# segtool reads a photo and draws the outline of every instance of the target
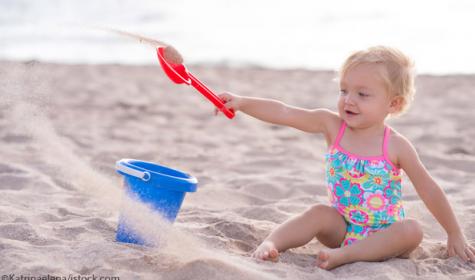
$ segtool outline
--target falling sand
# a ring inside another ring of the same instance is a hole
[[[100,28],[105,30],[124,36],[138,40],[140,43],[144,43],[149,45],[155,48],[164,47],[163,54],[166,61],[172,64],[181,64],[184,62],[183,58],[179,52],[172,46],[161,41],[143,36],[141,35],[128,32],[115,29],[110,29]]]
[[[39,98],[34,92],[37,86],[32,90],[19,82],[32,73],[21,66],[16,66],[7,73],[2,73],[6,79],[17,82],[2,85],[2,92],[12,92],[8,97],[0,100],[3,119],[10,125],[7,130],[15,135],[19,135],[28,140],[28,152],[31,156],[30,168],[26,168],[27,163],[18,162],[15,164],[26,166],[20,170],[37,169],[32,174],[39,172],[43,174],[36,179],[43,183],[37,185],[54,184],[54,195],[59,203],[56,204],[61,213],[73,214],[75,205],[87,210],[80,216],[92,221],[91,228],[83,227],[87,230],[104,226],[112,218],[114,224],[102,244],[95,247],[110,251],[108,242],[114,241],[117,216],[119,211],[132,230],[140,234],[149,246],[145,247],[125,244],[113,247],[119,256],[121,248],[137,248],[138,252],[143,251],[145,255],[143,260],[161,270],[164,264],[169,268],[189,265],[200,259],[202,266],[210,262],[215,266],[221,267],[228,261],[228,269],[241,270],[233,267],[241,261],[217,249],[212,249],[193,235],[172,225],[151,207],[123,194],[122,184],[118,180],[118,174],[114,177],[103,173],[92,166],[90,162],[75,151],[75,142],[58,131],[48,116],[54,108],[47,103],[51,92],[43,92]],[[88,266],[89,262],[78,258],[74,264],[70,260],[60,259],[55,263],[66,270],[79,266]],[[53,218],[53,213],[46,214],[49,210],[39,207],[34,211],[49,219]],[[197,275],[192,270],[179,273],[170,274],[170,279],[183,277],[183,273]],[[79,224],[69,230],[71,237],[83,231]],[[7,169],[1,164],[0,174],[13,170],[13,166]],[[63,201],[62,197],[71,192],[74,192],[73,198]],[[42,239],[32,240],[35,244],[47,242]],[[3,267],[7,269],[14,269],[10,264]],[[50,193],[46,189],[36,191]],[[37,233],[30,233],[30,239]],[[72,205],[68,206],[68,200],[72,201]],[[5,234],[0,227],[0,235]],[[93,242],[96,238],[91,238],[89,242]],[[33,212],[27,219],[32,219]],[[115,162],[109,162],[112,167]],[[40,221],[31,221],[35,224]]]

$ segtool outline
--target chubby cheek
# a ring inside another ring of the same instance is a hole
[[[362,106],[362,111],[364,111],[366,116],[369,118],[378,119],[383,118],[388,114],[382,104],[364,104],[367,106]]]
[[[344,105],[342,103],[338,103],[337,105],[337,109],[338,113],[340,116],[341,117],[343,117],[344,113]]]
[[[345,102],[343,98],[339,97],[337,101],[337,107],[340,112],[343,111],[343,110],[345,104]]]

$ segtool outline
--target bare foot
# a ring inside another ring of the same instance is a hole
[[[321,250],[318,254],[316,258],[316,265],[321,268],[326,270],[330,270],[345,263],[344,260],[344,256],[341,251],[341,249],[329,249],[327,250]]]
[[[264,260],[269,260],[274,262],[278,262],[279,253],[274,243],[270,241],[265,241],[260,245],[258,247],[252,255],[252,257],[257,259]]]

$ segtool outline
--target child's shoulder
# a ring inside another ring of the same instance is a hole
[[[410,153],[411,154],[416,152],[411,142],[403,135],[395,129],[391,127],[391,133],[389,136],[389,141],[388,150],[389,156],[394,163],[399,166],[401,161],[402,157],[406,156]]]
[[[412,146],[411,142],[402,134],[396,130],[392,127],[391,128],[391,133],[389,136],[389,141],[391,144],[391,145],[395,147],[403,150],[408,148],[408,146]]]
[[[343,121],[340,117],[338,113],[328,109],[319,109],[320,111],[326,115],[327,126],[332,127],[336,127],[338,130],[340,126],[342,121]]]

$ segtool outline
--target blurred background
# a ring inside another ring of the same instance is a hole
[[[132,40],[95,28],[96,27],[114,28],[137,33],[170,43],[179,49],[187,63],[219,64],[233,66],[257,66],[279,68],[335,69],[351,51],[377,44],[385,44],[400,48],[415,59],[419,73],[443,74],[475,73],[475,1],[469,0],[401,1],[349,0],[314,1],[244,0],[237,1],[215,0],[100,0],[0,0],[0,60],[35,60],[64,63],[87,63],[152,64],[157,63],[153,50]]]

